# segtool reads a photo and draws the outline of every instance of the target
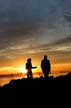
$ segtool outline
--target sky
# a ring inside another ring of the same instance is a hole
[[[65,66],[69,64],[69,68],[67,69],[70,69],[71,59],[71,0],[0,0],[0,71],[1,75],[3,73],[20,71],[22,71],[17,69],[25,65],[27,58],[31,57],[32,59],[33,65],[37,65],[40,66],[41,59],[43,58],[44,54],[48,55],[48,57],[53,65],[58,64],[65,64]]]

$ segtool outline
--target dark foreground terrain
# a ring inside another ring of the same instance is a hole
[[[0,102],[2,101],[6,101],[8,98],[9,100],[12,99],[11,101],[11,105],[14,101],[16,103],[17,100],[17,105],[21,100],[21,104],[24,104],[26,103],[24,102],[28,102],[31,101],[30,105],[31,103],[32,105],[32,101],[34,101],[36,105],[38,101],[38,103],[39,103],[41,99],[41,103],[39,104],[42,104],[44,100],[49,100],[50,102],[54,100],[55,99],[57,100],[58,97],[60,100],[60,102],[62,98],[63,100],[64,96],[67,101],[70,97],[71,99],[70,95],[71,97],[71,75],[70,73],[65,76],[60,76],[55,78],[51,77],[46,78],[46,79],[41,76],[40,78],[31,79],[27,79],[23,78],[24,79],[13,80],[8,84],[7,84],[2,87],[0,87],[0,97],[1,101]],[[69,97],[67,98],[66,99],[66,94]],[[27,107],[28,103],[26,105]],[[23,103],[22,102],[23,100]]]

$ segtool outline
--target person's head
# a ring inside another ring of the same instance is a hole
[[[29,58],[28,57],[27,62],[31,62],[31,58]]]
[[[44,55],[44,59],[47,59],[47,55]]]

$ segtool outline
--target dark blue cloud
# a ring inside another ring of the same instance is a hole
[[[71,14],[70,11],[71,13],[71,1],[69,0],[65,1],[67,0],[0,0],[0,22],[7,23],[24,23],[29,24],[35,22],[33,23],[40,21],[44,20],[44,19],[50,15],[51,16],[56,16],[54,15],[58,16],[66,14]]]

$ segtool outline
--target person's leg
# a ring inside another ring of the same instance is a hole
[[[29,69],[27,73],[27,78],[30,78],[30,74]]]
[[[43,70],[44,78],[46,78],[46,72],[44,71]]]
[[[48,78],[48,74],[49,75],[47,71],[47,70],[44,72],[45,78]]]
[[[32,72],[30,72],[30,77],[33,78]]]
[[[29,78],[29,74],[27,72],[27,78]]]

